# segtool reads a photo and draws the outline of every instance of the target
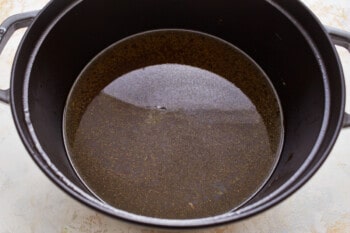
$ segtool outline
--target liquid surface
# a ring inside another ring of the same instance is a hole
[[[81,74],[73,88],[67,103],[64,119],[64,132],[67,150],[73,166],[82,180],[95,195],[112,206],[137,214],[154,217],[178,219],[197,218],[218,215],[234,209],[252,197],[266,181],[276,165],[283,135],[281,126],[282,122],[279,106],[273,90],[267,79],[258,67],[236,48],[218,39],[195,32],[172,30],[165,30],[141,34],[116,43],[94,59]]]

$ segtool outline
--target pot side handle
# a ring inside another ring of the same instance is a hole
[[[33,11],[29,12],[18,14],[11,16],[4,21],[0,26],[0,56],[8,41],[15,31],[21,28],[27,27],[31,24],[34,19],[38,14],[39,11]],[[10,90],[1,90],[0,88],[0,101],[7,103],[9,103],[10,99]]]
[[[346,49],[350,52],[350,32],[348,32],[335,28],[327,26],[326,25],[326,29],[332,40],[334,44],[345,48]],[[344,115],[343,123],[343,127],[350,127],[350,114],[346,113]]]

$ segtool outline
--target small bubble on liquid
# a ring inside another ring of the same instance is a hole
[[[155,106],[157,109],[162,110],[166,110],[168,109],[164,106]]]

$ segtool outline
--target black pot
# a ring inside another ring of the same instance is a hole
[[[344,76],[333,43],[335,43],[350,49],[350,35],[343,32],[324,28],[309,10],[300,1],[278,0],[272,1],[250,0],[245,1],[175,0],[107,0],[103,1],[87,0],[82,1],[63,0],[50,2],[44,10],[14,16],[5,21],[0,29],[0,50],[14,31],[18,28],[30,25],[17,52],[13,67],[10,91],[0,91],[0,100],[10,103],[14,119],[19,133],[28,151],[36,163],[52,181],[74,198],[93,208],[118,219],[151,226],[170,228],[189,228],[211,226],[237,221],[256,214],[271,207],[280,202],[299,188],[317,171],[328,155],[342,127],[350,125],[350,116],[344,113],[345,95]],[[140,216],[110,207],[93,197],[80,181],[68,161],[62,137],[62,123],[63,111],[68,93],[79,73],[94,56],[114,42],[139,32],[162,28],[179,28],[195,30],[214,35],[232,43],[252,57],[265,71],[276,89],[282,105],[285,123],[285,142],[279,163],[270,180],[256,196],[238,210],[218,216],[200,219],[174,220],[151,218]]]

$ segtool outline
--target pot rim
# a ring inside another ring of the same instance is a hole
[[[341,66],[340,60],[332,43],[326,31],[318,20],[314,15],[303,3],[299,2],[301,8],[302,8],[312,15],[315,21],[315,26],[319,27],[324,33],[328,40],[333,52],[333,56],[336,60],[338,65],[340,81],[342,85],[342,90],[341,107],[337,124],[332,137],[329,141],[328,145],[322,156],[312,168],[308,167],[322,144],[329,125],[330,105],[330,98],[329,89],[325,88],[326,96],[325,110],[321,132],[307,160],[303,165],[286,183],[269,195],[256,203],[230,213],[223,214],[218,216],[195,219],[178,220],[147,217],[134,214],[114,208],[106,204],[100,202],[80,189],[71,182],[53,165],[45,152],[41,147],[31,123],[28,106],[28,83],[31,69],[37,53],[46,36],[60,19],[68,12],[84,0],[79,0],[72,3],[57,16],[46,28],[39,41],[33,43],[36,45],[30,57],[24,79],[22,100],[25,108],[18,110],[13,97],[17,94],[11,87],[10,98],[11,109],[15,124],[20,137],[28,152],[39,167],[59,188],[75,199],[93,209],[110,216],[116,218],[129,222],[147,226],[164,228],[179,229],[202,228],[202,227],[215,226],[235,222],[255,215],[278,204],[296,191],[313,176],[326,159],[334,144],[342,127],[342,121],[344,116],[345,102],[345,90],[344,77]],[[11,86],[13,85],[19,52],[32,28],[40,18],[41,12],[26,33],[22,40],[16,55],[11,76]],[[307,34],[293,18],[289,18],[307,37],[312,45],[312,40]],[[25,128],[23,128],[21,121],[18,116],[20,114],[25,114]],[[51,1],[42,11],[42,12],[55,5],[55,1]],[[268,1],[272,4],[288,17],[288,14],[275,4]],[[320,66],[323,70],[325,76],[325,66],[320,58]],[[329,87],[328,80],[324,77],[325,87]],[[318,52],[316,46],[311,46],[315,51]],[[31,136],[27,137],[25,131]]]

